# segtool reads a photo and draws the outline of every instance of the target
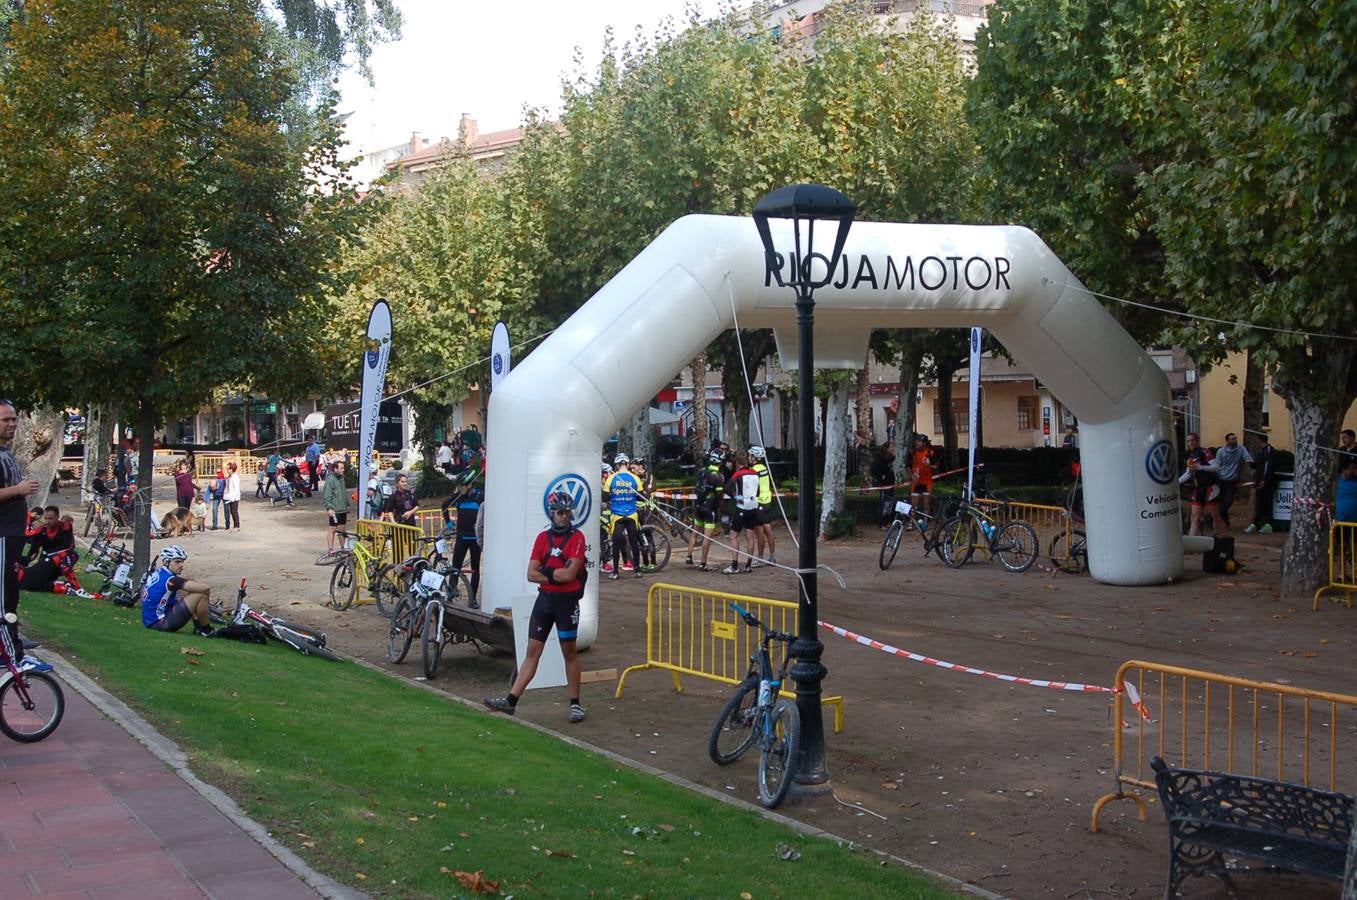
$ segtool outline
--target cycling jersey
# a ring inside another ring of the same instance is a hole
[[[142,592],[141,602],[144,627],[153,627],[170,612],[178,598],[177,593],[183,586],[187,579],[174,575],[168,567],[160,567],[149,577]]]
[[[720,499],[724,488],[725,481],[719,466],[710,466],[699,474],[695,489],[697,506],[702,509],[713,508]]]
[[[926,487],[931,487],[933,480],[933,472],[931,462],[932,452],[930,448],[912,450],[910,464],[912,482]]]
[[[636,516],[638,499],[641,487],[640,478],[628,471],[623,470],[615,472],[608,478],[603,486],[603,493],[608,496],[609,507],[615,515],[632,517]]]
[[[452,521],[450,511],[454,506],[456,510],[455,522],[457,539],[461,541],[476,542],[475,524],[482,501],[482,495],[479,490],[474,489],[466,494],[455,494],[442,505],[443,516],[445,521]]]
[[[751,468],[746,467],[735,470],[725,488],[731,495],[736,508],[745,511],[759,509],[759,475]]]
[[[584,558],[587,550],[586,541],[581,531],[572,528],[568,535],[561,537],[553,534],[549,529],[539,533],[534,543],[532,557],[540,563],[542,569],[560,569],[568,565],[571,560]],[[569,582],[539,584],[539,592],[548,593],[579,593],[583,587],[583,578],[578,576]]]
[[[750,467],[758,477],[757,501],[760,506],[769,506],[772,502],[772,481],[771,474],[767,466],[761,462],[757,462]]]
[[[73,530],[69,523],[61,522],[55,529],[39,528],[28,533],[28,545],[25,555],[25,561],[33,560],[41,554],[50,554],[65,550],[72,550],[75,545]]]

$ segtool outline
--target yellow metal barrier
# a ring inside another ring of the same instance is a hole
[[[1114,791],[1099,798],[1092,809],[1091,830],[1097,832],[1100,813],[1114,799],[1130,799],[1136,804],[1141,822],[1147,819],[1146,803],[1136,794],[1125,791],[1128,786],[1156,790],[1149,762],[1156,755],[1177,766],[1273,778],[1352,794],[1357,783],[1357,760],[1352,745],[1357,733],[1357,696],[1326,692],[1131,659],[1118,669],[1113,713]],[[1339,759],[1348,763],[1340,778]],[[1340,733],[1346,737],[1340,754]]]
[[[423,535],[427,537],[435,537],[442,534],[445,529],[441,509],[421,509],[416,510],[416,520]]]
[[[378,569],[383,565],[402,561],[421,552],[419,540],[424,534],[418,527],[371,519],[360,519],[356,524],[356,534],[367,543],[369,550],[379,561]],[[366,566],[357,567],[359,589],[366,589],[368,585]]]
[[[1068,510],[1063,507],[1019,502],[1002,503],[989,499],[978,499],[975,504],[984,509],[999,522],[1021,518],[1033,527],[1037,535],[1038,545],[1037,549],[1038,557],[1059,561],[1069,560],[1072,542],[1072,525]]]
[[[678,675],[685,674],[729,684],[740,684],[748,670],[750,657],[758,651],[760,631],[745,624],[728,606],[733,600],[752,612],[772,630],[796,633],[798,603],[697,589],[664,583],[656,583],[650,587],[647,598],[647,642],[645,663],[629,667],[621,674],[615,694],[616,699],[621,697],[629,674],[639,670],[662,669],[670,671],[676,693],[683,691]],[[822,697],[822,705],[834,707],[834,732],[842,732],[844,725],[844,702],[842,696]],[[774,666],[780,666],[787,645],[776,643],[771,648]],[[790,698],[795,694],[785,688],[781,694]]]
[[[1346,605],[1351,608],[1353,604],[1353,593],[1357,591],[1357,523],[1335,522],[1330,526],[1329,541],[1329,583],[1321,587],[1314,595],[1313,610],[1318,611],[1320,596],[1327,591],[1335,590],[1344,592]]]

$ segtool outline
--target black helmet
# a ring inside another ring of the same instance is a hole
[[[574,500],[568,493],[559,490],[552,493],[548,498],[548,508],[553,513],[563,510],[573,513],[574,509]]]

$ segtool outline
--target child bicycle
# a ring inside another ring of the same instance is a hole
[[[333,661],[340,661],[340,657],[326,647],[326,634],[312,631],[305,627],[254,609],[246,603],[246,580],[242,577],[239,589],[236,606],[230,615],[231,625],[252,624],[259,626],[268,636],[297,650],[305,655],[313,655]]]
[[[0,731],[13,740],[23,743],[37,742],[50,735],[59,725],[64,713],[64,694],[54,677],[44,672],[34,671],[21,671],[14,662],[15,653],[8,626],[0,625],[0,649],[5,669],[0,674]],[[18,622],[14,613],[5,613],[4,619],[10,626]]]
[[[790,645],[796,638],[795,634],[772,631],[750,612],[733,602],[729,605],[749,626],[759,628],[762,633],[759,649],[751,658],[749,670],[720,714],[709,738],[709,755],[718,765],[727,765],[737,760],[757,742],[760,752],[758,771],[760,803],[767,808],[777,808],[785,798],[792,780],[800,747],[800,728],[799,713],[794,701],[778,697],[791,659]],[[785,644],[781,666],[775,675],[772,666],[770,645],[774,640]]]

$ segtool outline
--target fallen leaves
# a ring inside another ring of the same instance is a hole
[[[199,657],[203,655],[203,651],[193,647],[181,646],[180,651],[183,654],[192,657]]]
[[[460,882],[463,887],[475,893],[498,894],[500,881],[486,879],[482,869],[473,873],[459,870],[452,873],[455,878]]]

